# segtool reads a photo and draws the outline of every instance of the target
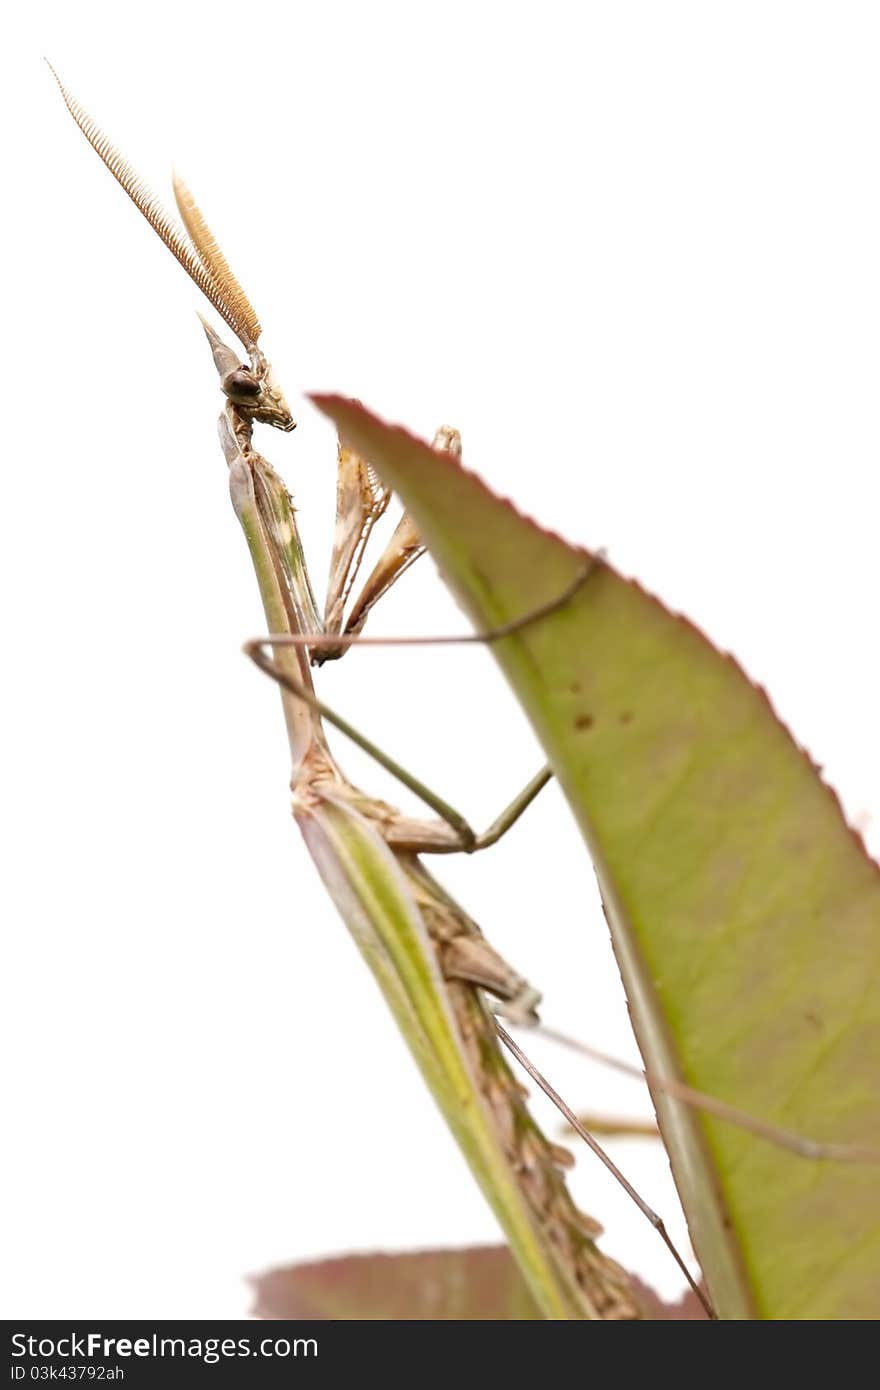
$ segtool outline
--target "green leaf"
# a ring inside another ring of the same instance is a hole
[[[607,565],[599,564],[569,604],[495,646],[496,655],[539,735],[582,828],[597,870],[635,1028],[646,1066],[779,1126],[824,1142],[880,1145],[880,870],[844,822],[837,799],[775,716],[765,695],[694,627]],[[724,1318],[874,1319],[880,1306],[880,1176],[875,1165],[809,1161],[687,1107],[655,1089],[654,1101],[698,1255],[719,1314]],[[587,557],[518,514],[460,465],[339,397],[320,397],[316,403],[402,497],[451,588],[480,630],[515,618],[567,589]]]
[[[353,1255],[271,1270],[252,1281],[255,1299],[253,1316],[266,1319],[379,1320],[538,1320],[542,1317],[507,1247],[476,1247],[462,1250],[437,1250],[408,1253]],[[653,1291],[637,1281],[640,1299],[650,1320],[706,1319],[695,1295],[687,1293],[675,1304],[664,1304]]]

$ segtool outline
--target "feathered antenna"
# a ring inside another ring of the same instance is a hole
[[[183,230],[167,212],[157,198],[116,149],[88,114],[64,86],[51,64],[47,62],[69,112],[90,144],[157,234],[249,352],[255,349],[260,327],[255,312],[232,274],[191,197],[185,191],[189,210],[181,212],[198,250],[194,249]]]
[[[234,314],[239,325],[244,329],[254,346],[261,334],[261,327],[255,311],[229,266],[189,189],[175,172],[173,179],[174,196],[186,230],[203,264]]]

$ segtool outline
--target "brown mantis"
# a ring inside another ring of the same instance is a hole
[[[277,642],[275,658],[292,761],[293,814],[325,883],[377,978],[426,1079],[495,1210],[544,1313],[555,1318],[636,1318],[641,1313],[622,1270],[595,1246],[596,1224],[575,1208],[560,1170],[569,1157],[542,1135],[526,1109],[520,1088],[504,1060],[482,989],[489,989],[527,1015],[537,996],[485,941],[477,927],[430,876],[417,856],[421,850],[462,848],[464,826],[415,821],[362,794],[348,782],[332,756],[314,700],[308,653],[301,647],[283,647]],[[259,345],[260,323],[187,190],[175,180],[175,196],[186,233],[175,224],[63,86],[67,106],[92,145],[242,344],[248,359],[244,364],[206,323],[205,327],[226,402],[219,422],[233,505],[247,539],[269,628],[278,637],[308,634],[321,628],[287,489],[252,443],[253,423],[267,423],[286,432],[294,427],[291,413]],[[339,526],[328,605],[340,617],[362,547],[361,538],[384,508],[383,494],[367,465],[340,448]],[[356,606],[352,626],[355,630],[379,595],[416,556],[420,545],[403,522]],[[547,778],[543,772],[500,820],[495,835],[510,825]],[[458,436],[447,430],[437,443],[455,449]]]
[[[287,489],[252,443],[254,422],[290,431],[294,420],[259,345],[260,324],[186,188],[175,180],[175,196],[187,236],[165,213],[63,87],[67,105],[92,145],[242,344],[249,360],[243,363],[208,324],[204,324],[226,401],[219,425],[233,503],[249,544],[271,637],[248,645],[249,654],[279,682],[292,759],[293,812],[320,874],[369,962],[420,1066],[502,1224],[547,1317],[634,1318],[640,1313],[623,1274],[592,1242],[596,1226],[575,1209],[558,1168],[565,1158],[537,1129],[498,1047],[496,1024],[482,994],[488,990],[522,1018],[533,1016],[537,995],[505,962],[420,863],[420,854],[476,850],[494,842],[522,813],[550,776],[542,769],[484,835],[476,835],[455,811],[366,741],[315,696],[309,663],[337,656],[359,635],[371,608],[423,550],[418,535],[405,515],[359,595],[348,606],[365,545],[389,498],[366,461],[340,445],[336,535],[324,621],[319,617]],[[430,805],[439,820],[415,820],[360,792],[343,775],[325,740],[324,718],[353,737]],[[538,622],[567,599],[557,593],[519,622]],[[455,452],[461,446],[454,431],[442,429],[434,446]],[[497,641],[514,635],[515,624],[480,638]],[[589,567],[576,582],[589,583]]]

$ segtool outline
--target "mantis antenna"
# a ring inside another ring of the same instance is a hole
[[[155,232],[172,253],[196,285],[233,331],[249,353],[255,352],[261,329],[256,314],[238,282],[232,274],[190,193],[177,177],[174,181],[175,197],[191,241],[155,195],[123,157],[63,83],[55,70],[46,60],[68,110],[87,140]]]

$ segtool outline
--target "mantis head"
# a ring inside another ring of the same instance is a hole
[[[243,418],[267,424],[286,432],[293,430],[295,426],[289,407],[274,378],[270,364],[256,345],[249,352],[250,362],[242,363],[239,355],[224,342],[206,320],[201,318],[220,380],[221,390]]]
[[[290,410],[273,376],[270,365],[257,345],[261,330],[256,313],[229,266],[189,189],[176,174],[173,180],[174,195],[183,226],[176,222],[64,85],[49,64],[69,112],[92,147],[160,238],[210,303],[236,335],[250,359],[244,364],[202,318],[224,394],[244,422],[263,422],[286,432],[295,427]]]

